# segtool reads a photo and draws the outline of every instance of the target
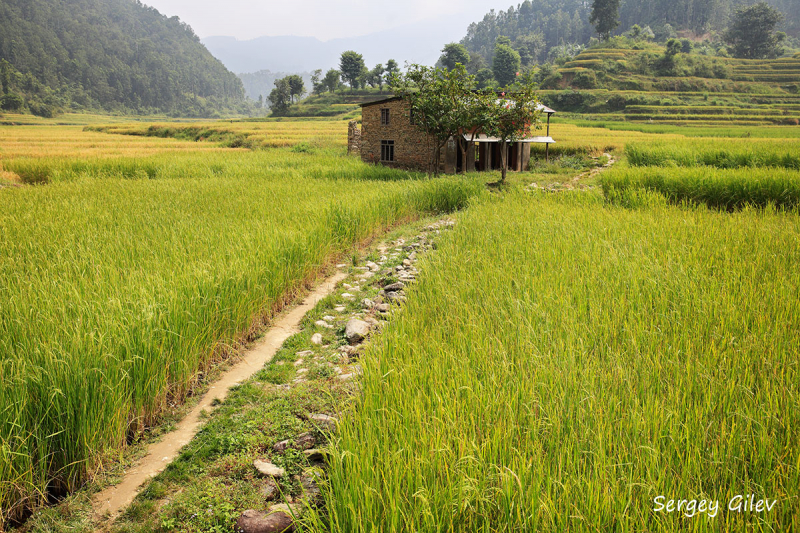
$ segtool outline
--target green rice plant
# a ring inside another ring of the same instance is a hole
[[[278,150],[155,157],[135,163],[130,160],[56,161],[51,168],[65,172],[71,163],[75,175],[40,187],[0,189],[0,439],[0,523],[77,488],[125,446],[158,420],[164,411],[190,393],[209,366],[232,353],[234,348],[319,274],[321,268],[359,243],[395,224],[428,213],[449,212],[463,207],[483,189],[480,182],[465,179],[407,180],[418,175],[365,165],[356,159]],[[156,168],[156,179],[126,179],[126,173],[147,172]]]
[[[800,337],[800,246],[800,217],[769,211],[730,213],[666,206],[632,210],[603,205],[594,194],[538,194],[486,199],[460,216],[455,229],[424,262],[404,309],[362,357],[361,393],[342,418],[333,450],[324,511],[310,519],[317,531],[347,532],[678,531],[788,531],[800,528],[800,468],[800,378],[796,358]],[[716,515],[655,512],[658,497],[718,501]],[[736,494],[777,501],[770,513],[734,512],[726,508]]]
[[[645,143],[631,143],[626,146],[625,151],[628,161],[633,166],[678,166],[685,167],[708,166],[719,168],[760,167],[777,167],[800,170],[800,142],[793,140],[785,140],[781,142],[754,139],[750,140],[729,139],[724,142],[716,140],[698,140],[664,143],[657,142]]]
[[[673,203],[689,202],[726,210],[738,210],[749,206],[758,207],[771,206],[789,210],[797,209],[800,205],[800,171],[770,168],[743,169],[737,168],[723,170],[711,167],[684,168],[640,167],[614,169],[604,174],[601,180],[605,196],[613,200],[620,192],[643,189],[660,193]]]

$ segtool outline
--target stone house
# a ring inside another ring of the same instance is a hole
[[[362,104],[362,124],[359,144],[361,159],[366,162],[409,169],[427,171],[430,155],[435,146],[435,141],[411,123],[409,103],[401,97],[390,97],[384,99]],[[479,134],[467,147],[467,171],[479,171],[500,169],[501,164],[501,144],[498,139]],[[540,105],[541,111],[547,115],[547,135],[527,138],[509,146],[509,170],[519,171],[527,169],[529,163],[532,143],[545,143],[546,154],[549,159],[549,145],[555,142],[549,135],[550,116],[556,112],[545,106]],[[456,139],[450,137],[443,151],[441,160],[442,170],[449,173],[462,171],[462,149]],[[353,144],[355,134],[351,126],[349,146]],[[464,135],[467,141],[471,141],[471,135]]]

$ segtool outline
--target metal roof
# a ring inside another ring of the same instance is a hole
[[[373,101],[360,104],[362,108],[374,105],[386,103],[402,99],[402,97],[398,96],[392,96],[381,99]],[[554,114],[558,112],[540,103],[537,105],[537,109],[547,114]]]
[[[518,140],[517,142],[530,143],[545,143],[550,144],[555,142],[552,137],[546,136],[536,136]],[[502,139],[495,137],[490,137],[484,134],[480,134],[475,136],[474,142],[481,142],[492,143],[501,142]],[[471,141],[471,135],[465,134],[463,136],[466,141]]]

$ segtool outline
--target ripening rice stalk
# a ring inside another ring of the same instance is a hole
[[[800,377],[796,360],[800,347],[800,220],[794,215],[753,209],[731,214],[666,206],[637,210],[603,206],[602,199],[587,194],[548,196],[543,193],[487,200],[461,215],[455,229],[420,266],[420,281],[410,289],[408,302],[363,358],[362,394],[340,425],[334,449],[324,512],[310,518],[316,530],[337,532],[398,531],[675,531],[689,526],[693,531],[790,531],[800,527],[797,488],[800,484]],[[720,512],[714,519],[653,512],[655,497],[719,500],[723,508],[734,495],[751,494],[779,501],[773,513]]]

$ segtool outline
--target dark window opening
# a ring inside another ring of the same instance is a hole
[[[388,162],[394,162],[394,144],[395,144],[393,140],[382,140],[381,143],[381,161]]]
[[[389,125],[390,121],[390,111],[388,108],[384,108],[382,109],[381,110],[381,125]]]

